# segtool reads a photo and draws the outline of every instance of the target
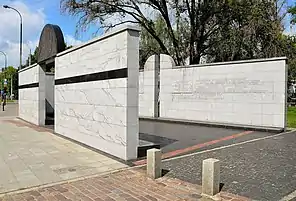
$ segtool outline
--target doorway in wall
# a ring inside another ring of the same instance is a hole
[[[45,125],[49,126],[53,126],[54,124],[54,83],[54,61],[45,65],[45,106],[45,115],[46,113],[45,120]]]

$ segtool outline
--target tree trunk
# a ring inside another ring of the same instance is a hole
[[[196,64],[200,64],[201,54],[199,53],[195,53],[197,54],[194,54],[190,62],[190,65]]]

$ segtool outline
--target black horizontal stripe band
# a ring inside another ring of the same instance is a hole
[[[117,79],[122,78],[126,78],[128,74],[128,72],[127,68],[121,68],[123,69],[118,69],[114,70],[101,72],[97,73],[83,75],[65,78],[55,80],[55,85],[73,84],[74,83],[88,82],[104,80]]]
[[[39,83],[33,83],[29,84],[19,85],[18,88],[21,89],[32,88],[39,87]]]

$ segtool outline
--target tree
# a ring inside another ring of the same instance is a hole
[[[148,31],[144,29],[144,30],[141,31],[140,40],[140,68],[144,67],[144,65],[146,61],[151,55],[165,53],[161,48],[157,41],[150,35]],[[167,29],[164,20],[160,17],[162,16],[157,16],[155,20],[155,31],[156,33],[163,42],[167,48],[170,55],[173,55],[174,53],[173,43],[168,35]],[[184,21],[181,21],[177,24],[179,24],[179,28],[178,30],[174,30],[174,33],[182,43],[179,44],[179,48],[180,54],[182,61],[186,61],[184,60],[188,57],[187,50],[188,44],[187,40],[189,35],[189,33],[187,25]]]
[[[282,44],[281,42],[282,49],[287,58],[288,70],[288,88],[293,84],[295,84],[296,78],[296,37],[294,36],[283,35],[282,40]],[[290,99],[292,95],[295,96],[296,94],[293,94],[289,93],[290,91],[288,90],[288,96]]]
[[[295,6],[290,7],[288,11],[291,15],[291,24],[296,24],[296,3]]]
[[[26,66],[29,66],[29,59],[31,56],[31,64],[33,64],[37,63],[37,60],[38,56],[37,58],[38,50],[38,46],[37,46],[34,51],[34,53],[29,55],[26,61]]]
[[[287,13],[287,0],[224,0],[220,1],[210,0],[61,0],[63,10],[71,15],[80,16],[77,27],[84,30],[91,24],[99,22],[101,27],[107,31],[112,28],[122,24],[131,23],[142,26],[141,43],[147,46],[141,45],[140,53],[145,55],[140,59],[146,58],[149,53],[159,53],[170,54],[174,59],[177,65],[183,64],[188,57],[190,64],[198,64],[203,56],[209,59],[209,61],[223,61],[258,58],[271,57],[279,55],[283,52],[278,47],[280,44],[281,35],[283,31],[282,22]],[[291,7],[288,11],[292,14],[296,11]],[[115,16],[120,20],[116,21]]]
[[[17,98],[18,84],[18,78],[17,69],[16,69],[12,66],[8,66],[7,69],[6,69],[0,73],[1,86],[0,84],[1,89],[3,89],[4,85],[4,81],[6,78],[7,82],[7,88],[10,95],[11,89],[11,80],[13,83],[13,90],[12,88],[14,95],[15,93],[15,98]]]
[[[288,61],[288,86],[289,86],[296,81],[296,35],[292,36],[285,36],[284,34],[282,41],[283,48],[282,48],[285,52],[286,57],[287,55]],[[291,16],[291,22],[290,20],[291,25],[295,25],[296,23],[296,3],[295,6],[289,8],[288,11],[288,12]],[[291,97],[291,94],[288,96]],[[292,94],[293,95],[295,96],[295,94]]]
[[[284,52],[281,45],[284,28],[282,24],[284,18],[285,18],[287,11],[286,7],[287,3],[286,1],[273,0],[269,1],[247,0],[240,1],[232,1],[229,5],[229,14],[228,21],[224,23],[222,28],[218,31],[216,35],[209,40],[215,44],[207,52],[210,61],[216,62],[221,61],[228,61],[261,58],[266,58],[280,56],[284,56]]]
[[[74,46],[72,45],[67,45],[67,43],[65,43],[65,48],[66,50],[72,48]]]
[[[201,57],[212,44],[208,43],[209,39],[220,28],[219,24],[224,23],[227,19],[221,21],[219,16],[224,13],[228,13],[228,0],[221,1],[209,0],[205,1],[187,0],[121,0],[61,0],[63,10],[71,15],[80,16],[77,26],[84,30],[92,23],[100,22],[101,27],[107,30],[119,25],[129,23],[140,25],[157,43],[162,53],[169,54],[173,57],[177,65],[183,64],[184,60],[180,48],[182,43],[181,39],[177,33],[181,33],[180,24],[181,22],[187,25],[188,28],[184,31],[189,31],[189,35],[187,39],[188,43],[186,53],[189,56],[190,64],[199,63]],[[171,44],[167,47],[166,41],[162,40],[162,35],[156,31],[157,22],[154,18],[160,17],[166,30],[167,38]],[[115,16],[119,18],[119,22],[110,22],[110,18]]]

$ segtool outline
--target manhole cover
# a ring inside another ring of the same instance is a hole
[[[62,168],[54,170],[54,172],[56,172],[58,174],[64,174],[68,172],[73,172],[77,171],[77,170],[76,166],[75,168],[73,167],[68,168],[70,167],[65,167],[67,168]]]

